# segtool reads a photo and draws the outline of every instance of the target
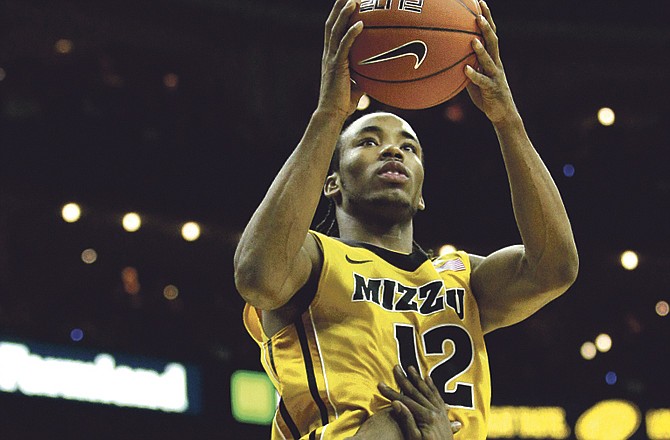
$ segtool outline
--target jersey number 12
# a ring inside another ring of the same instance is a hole
[[[424,356],[441,356],[446,358],[436,364],[428,374],[439,390],[445,403],[453,407],[474,409],[474,388],[472,383],[456,382],[452,390],[448,390],[447,386],[460,375],[468,370],[472,364],[474,354],[472,341],[467,331],[460,326],[446,324],[431,328],[421,335]],[[415,327],[411,325],[395,323],[394,333],[397,344],[399,361],[405,373],[411,365],[420,373]],[[447,341],[453,345],[453,352],[448,358],[444,352],[443,345]]]

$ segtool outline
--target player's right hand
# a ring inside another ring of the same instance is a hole
[[[324,49],[322,59],[321,82],[318,109],[325,111],[336,112],[346,118],[354,112],[362,93],[358,87],[351,81],[349,69],[349,62],[348,58],[350,49],[355,39],[362,31],[364,25],[361,21],[349,26],[349,20],[356,7],[356,0],[336,0],[325,25],[324,42]]]
[[[409,367],[407,377],[397,364],[392,371],[402,393],[402,394],[381,383],[378,388],[383,396],[391,400],[395,419],[400,426],[407,440],[454,440],[453,433],[458,432],[461,426],[460,422],[451,422],[448,417],[448,410],[437,388],[429,376],[424,381],[413,367]]]

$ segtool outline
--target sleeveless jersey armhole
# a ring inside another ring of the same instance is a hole
[[[325,249],[326,245],[323,243],[324,238],[331,238],[315,231],[309,229],[309,232],[315,240],[316,243],[321,254],[321,266],[318,271],[318,273],[313,273],[308,281],[302,289],[311,290],[311,296],[310,301],[306,304],[305,311],[310,307],[318,304],[322,282],[327,271],[327,267],[328,263]],[[304,293],[306,296],[307,292]]]
[[[243,312],[243,322],[247,331],[258,344],[261,345],[269,339],[263,330],[261,318],[261,311],[247,303],[246,302]]]
[[[467,269],[467,280],[468,286],[470,283],[471,275],[474,268],[472,266],[473,262],[472,261],[471,256],[468,252],[460,250],[455,253],[461,258]]]

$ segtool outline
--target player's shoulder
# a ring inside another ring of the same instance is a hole
[[[327,242],[334,242],[338,241],[336,238],[317,231],[310,229],[308,232],[308,236],[312,237],[315,241],[317,244],[322,245],[322,243]]]
[[[485,257],[475,254],[467,253],[470,262],[471,270],[473,271],[484,261]]]
[[[358,247],[355,242],[349,242],[340,238],[327,235],[313,230],[309,230],[309,236],[313,238],[314,242],[318,245],[321,252],[325,253],[331,249],[338,249],[343,250],[352,249]]]

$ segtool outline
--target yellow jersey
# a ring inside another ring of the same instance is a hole
[[[486,439],[488,414],[490,410],[490,373],[477,304],[470,288],[470,261],[467,253],[460,251],[430,259],[419,249],[408,255],[395,252],[364,243],[345,241],[311,231],[323,250],[323,266],[313,300],[301,317],[269,338],[264,334],[260,320],[261,312],[247,304],[244,313],[245,327],[261,348],[261,362],[281,397],[272,427],[272,439],[341,439],[353,435],[367,418],[391,403],[378,392],[377,385],[380,381],[394,387],[392,367],[399,363],[405,371],[413,364],[423,377],[430,375],[450,409],[450,419],[461,421],[463,428],[455,436],[456,440]]]

